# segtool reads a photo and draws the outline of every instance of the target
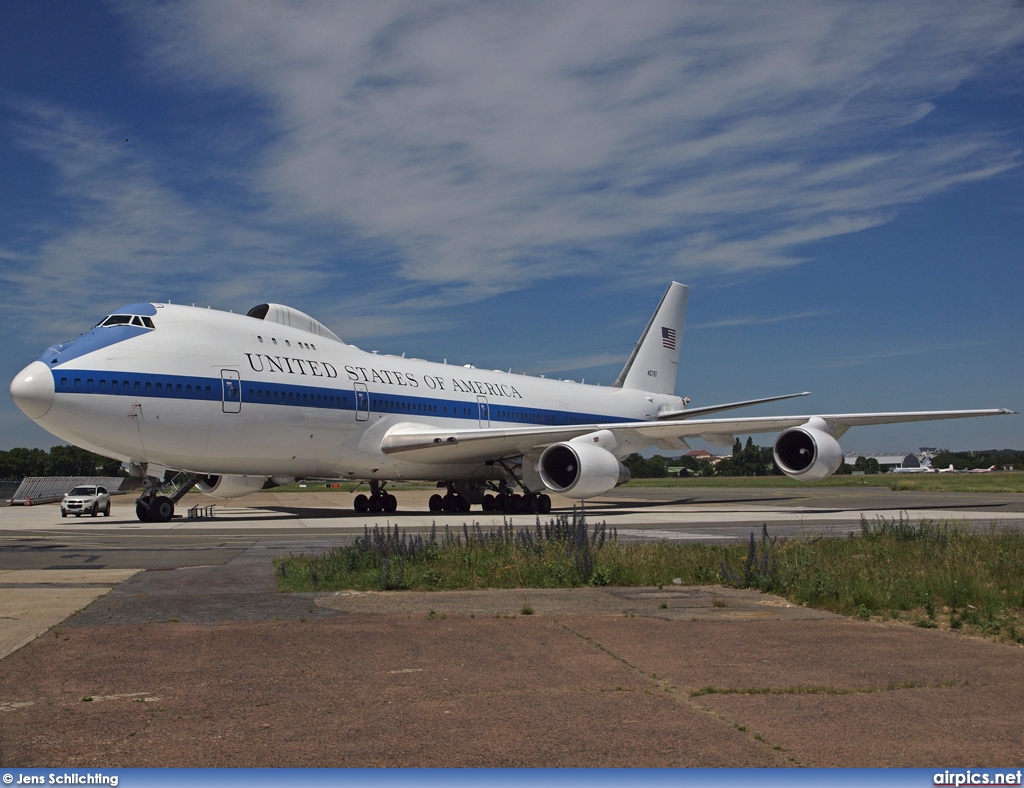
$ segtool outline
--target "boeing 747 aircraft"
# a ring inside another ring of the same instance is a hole
[[[838,439],[852,426],[1012,413],[1004,409],[703,419],[713,413],[807,393],[694,408],[674,393],[689,287],[672,282],[616,381],[603,387],[369,353],[347,344],[309,315],[280,304],[261,304],[244,315],[168,304],[142,303],[121,307],[77,339],[52,346],[17,375],[9,389],[19,408],[50,433],[84,449],[123,460],[132,473],[147,481],[135,509],[140,520],[162,522],[173,518],[175,502],[192,486],[220,498],[238,497],[300,478],[337,479],[368,482],[370,495],[356,495],[356,511],[395,511],[397,501],[384,487],[391,480],[428,480],[446,490],[430,498],[431,511],[466,511],[474,502],[489,510],[547,513],[551,507],[548,490],[579,500],[601,495],[630,478],[622,458],[647,446],[683,451],[692,437],[729,447],[737,434],[780,432],[773,449],[778,466],[790,477],[812,481],[832,475],[844,461]],[[169,469],[187,474],[173,493],[162,484]]]

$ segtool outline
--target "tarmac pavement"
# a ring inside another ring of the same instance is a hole
[[[306,545],[322,545],[363,527],[312,528],[282,517],[275,526],[212,522],[141,531],[123,518],[31,527],[20,514],[0,510],[0,633],[13,620],[33,618],[16,600],[24,590],[56,600],[47,616],[56,625],[0,658],[0,766],[36,766],[833,766],[1010,767],[1024,762],[1024,649],[906,625],[853,620],[789,604],[778,597],[719,587],[685,588],[281,594],[276,591],[272,557]],[[658,508],[648,506],[630,525],[640,531],[665,530]],[[720,535],[713,520],[695,518],[684,527],[667,526],[670,532]]]

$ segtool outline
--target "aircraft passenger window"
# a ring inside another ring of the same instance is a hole
[[[178,383],[180,384],[176,384],[176,393],[182,393],[182,384]]]
[[[157,392],[162,393],[163,389],[162,388],[162,384],[158,382],[157,384],[156,382],[156,390]]]
[[[206,386],[205,389],[205,393],[208,395],[212,394],[211,393],[211,388],[210,386]]]
[[[262,337],[263,336],[257,336],[259,343],[263,343],[264,341]]]
[[[146,382],[145,385],[145,389],[147,392],[152,390],[152,383],[150,382]]]
[[[277,345],[278,344],[276,338],[271,338],[272,343],[275,345]]]
[[[135,391],[139,391],[141,387],[141,385],[139,381],[135,381],[134,385]]]
[[[119,382],[116,380],[112,380],[111,383],[111,390],[114,391],[118,390]]]
[[[192,393],[192,388],[191,384],[186,384],[186,391],[187,395]]]
[[[285,340],[285,345],[289,347],[290,347],[290,342],[289,340]]]
[[[316,350],[315,345],[312,345],[311,343],[311,348],[314,352]]]

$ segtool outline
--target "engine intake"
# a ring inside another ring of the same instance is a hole
[[[821,480],[835,473],[843,462],[842,449],[834,437],[824,430],[808,424],[798,427],[790,428],[779,435],[774,445],[774,458],[780,469],[789,477],[809,481]]]
[[[242,497],[259,491],[263,489],[267,480],[265,476],[230,475],[218,476],[212,475],[203,477],[196,483],[196,488],[202,493],[225,499]]]
[[[602,494],[630,480],[630,472],[611,452],[591,444],[572,441],[550,445],[541,455],[538,469],[542,482],[552,491],[571,498],[583,499]]]

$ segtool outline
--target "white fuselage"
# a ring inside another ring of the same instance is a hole
[[[201,474],[370,479],[413,479],[436,480],[500,478],[503,474],[488,464],[441,465],[410,461],[381,452],[384,433],[397,424],[417,423],[444,428],[597,424],[655,419],[660,411],[682,408],[680,397],[620,388],[592,386],[365,352],[337,340],[279,323],[206,309],[154,304],[153,328],[122,326],[97,327],[77,341],[53,348],[39,361],[53,374],[53,403],[36,421],[48,431],[72,443],[107,456]]]

